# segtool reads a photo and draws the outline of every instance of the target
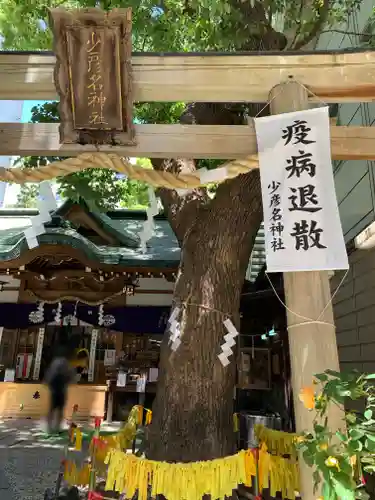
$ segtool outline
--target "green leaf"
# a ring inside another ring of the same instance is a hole
[[[351,439],[356,440],[360,439],[361,438],[365,435],[365,432],[362,430],[357,428],[353,428],[349,430],[349,434]]]
[[[311,467],[313,466],[315,461],[314,462],[314,457],[309,450],[305,450],[302,455],[307,465]]]
[[[358,440],[349,440],[347,447],[350,454],[354,454],[361,451],[363,447],[362,442]]]
[[[367,380],[370,380],[375,379],[375,373],[373,374],[369,374],[365,376],[366,381]]]
[[[326,430],[327,429],[323,426],[319,424],[314,424],[314,430],[316,434],[321,434],[325,432]]]
[[[314,377],[318,380],[324,382],[328,380],[328,376],[324,373],[322,374],[315,374]]]
[[[346,419],[349,423],[354,424],[356,423],[357,419],[356,415],[353,413],[347,413],[346,415]]]
[[[375,420],[374,419],[370,419],[370,420],[363,421],[361,425],[365,427],[369,426],[373,426],[375,424]]]
[[[325,373],[329,375],[334,377],[339,378],[342,376],[342,373],[332,370],[328,369],[324,371],[326,372]]]
[[[337,430],[336,435],[341,441],[346,442],[348,438],[346,435],[339,431],[338,432]]]
[[[336,473],[332,480],[334,489],[338,497],[338,498],[348,500],[355,500],[355,485],[348,476],[340,473]]]
[[[332,485],[330,481],[324,481],[322,488],[322,495],[324,499],[325,500],[333,500],[334,496],[334,490]]]
[[[367,409],[364,413],[364,418],[365,416],[366,420],[371,420],[372,418],[373,413],[371,409]]]
[[[367,439],[366,438],[365,445],[366,449],[371,452],[375,452],[375,441],[374,441]]]

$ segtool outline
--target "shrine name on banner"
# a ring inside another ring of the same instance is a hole
[[[342,229],[335,190],[331,157],[329,112],[328,107],[314,109],[264,117],[255,119],[263,204],[267,272],[280,272],[349,269],[349,264]]]

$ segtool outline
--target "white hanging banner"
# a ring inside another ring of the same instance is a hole
[[[5,196],[7,188],[7,183],[5,182],[0,182],[0,208],[3,208],[4,204]]]
[[[95,361],[96,357],[96,348],[98,336],[98,331],[97,329],[93,329],[91,333],[91,341],[89,358],[88,377],[88,382],[93,382],[94,380]]]
[[[146,389],[146,385],[147,379],[146,375],[139,376],[136,382],[136,392],[139,393],[145,393]]]
[[[106,349],[104,353],[104,366],[111,366],[115,365],[116,361],[116,350],[114,349]]]
[[[117,377],[117,381],[116,386],[119,387],[126,387],[127,377],[127,373],[123,372],[124,371],[119,371]]]
[[[14,382],[15,380],[15,369],[5,369],[4,382]]]
[[[45,332],[45,327],[40,327],[38,333],[38,337],[36,351],[34,364],[33,375],[33,380],[39,380],[41,362],[42,356],[43,347]]]
[[[349,269],[349,264],[339,214],[335,190],[331,158],[329,112],[328,106],[309,110],[270,116],[255,119],[263,203],[267,272],[278,272]]]

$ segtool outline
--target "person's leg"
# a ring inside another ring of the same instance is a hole
[[[58,399],[57,403],[58,403],[56,410],[56,427],[57,431],[61,431],[62,429],[62,425],[66,400],[66,392],[65,388],[62,388],[59,392]]]
[[[55,392],[51,387],[50,389],[50,405],[48,414],[47,419],[47,425],[48,431],[49,433],[53,432],[54,424],[54,420],[56,405],[56,396]]]
[[[56,410],[56,430],[57,432],[61,432],[62,430],[62,426],[64,411],[64,407],[59,406]]]
[[[47,429],[48,433],[52,433],[53,432],[53,428],[54,414],[55,412],[53,408],[51,407],[48,414],[47,419]]]

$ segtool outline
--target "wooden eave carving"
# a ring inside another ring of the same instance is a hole
[[[74,226],[78,227],[82,227],[89,230],[92,230],[105,244],[113,246],[118,246],[120,242],[116,238],[109,234],[95,221],[93,219],[80,205],[74,204],[67,212],[64,218],[69,221],[73,223]]]
[[[80,143],[85,144],[135,145],[135,131],[132,120],[133,94],[132,90],[131,39],[131,9],[114,9],[108,13],[96,8],[81,9],[69,11],[59,8],[50,10],[50,22],[54,36],[54,50],[56,57],[56,63],[54,71],[54,80],[60,103],[60,141],[64,144]]]

